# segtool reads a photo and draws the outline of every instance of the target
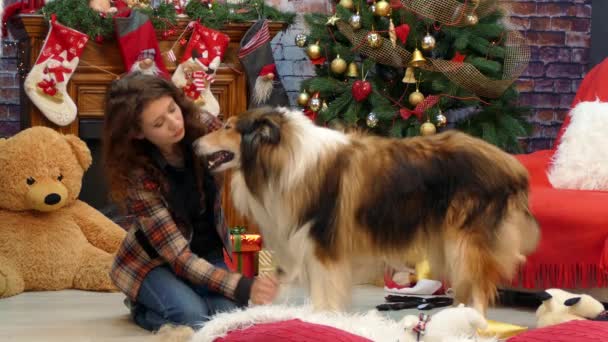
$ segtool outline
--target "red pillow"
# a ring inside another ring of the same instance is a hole
[[[584,320],[575,320],[564,323],[531,330],[517,335],[507,340],[509,342],[597,342],[608,341],[608,322]]]
[[[371,342],[371,340],[332,327],[305,322],[298,319],[289,320],[270,323],[257,324],[247,328],[239,330],[234,330],[228,333],[226,337],[215,339],[214,342],[299,342],[325,341],[338,342]]]

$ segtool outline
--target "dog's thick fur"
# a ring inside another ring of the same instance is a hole
[[[315,125],[300,112],[281,108],[259,108],[228,119],[224,127],[195,141],[196,152],[213,160],[214,152],[223,151],[234,153],[233,159],[213,168],[214,173],[233,169],[231,188],[235,208],[258,223],[266,245],[274,252],[281,267],[292,278],[298,277],[308,284],[315,309],[342,310],[349,303],[352,276],[363,260],[381,260],[393,265],[413,264],[427,257],[435,277],[446,277],[460,302],[472,305],[484,314],[488,304],[494,299],[497,284],[514,276],[517,267],[536,247],[539,237],[538,226],[528,207],[528,172],[515,158],[492,145],[457,131],[450,131],[428,137],[393,139],[357,133],[347,134]]]

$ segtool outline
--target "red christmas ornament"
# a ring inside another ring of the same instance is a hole
[[[409,35],[410,30],[410,26],[407,24],[404,24],[400,25],[395,28],[395,32],[397,36],[402,43],[403,45],[406,42]]]
[[[367,81],[358,80],[353,83],[352,90],[352,92],[353,96],[357,102],[360,102],[364,100],[368,97],[372,90],[372,88],[371,83]]]
[[[95,42],[99,44],[102,44],[104,40],[103,36],[101,35],[97,35],[95,38]]]

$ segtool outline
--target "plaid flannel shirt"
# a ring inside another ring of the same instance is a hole
[[[239,274],[215,267],[205,260],[192,253],[189,247],[191,232],[180,222],[175,220],[161,191],[166,186],[166,182],[155,180],[143,170],[134,170],[132,178],[133,182],[127,191],[126,207],[133,223],[128,228],[128,233],[116,255],[110,274],[114,284],[132,300],[136,301],[140,287],[146,275],[154,268],[161,265],[169,265],[178,276],[196,284],[205,285],[211,290],[244,304],[248,301],[251,281]],[[231,248],[229,233],[224,221],[221,196],[217,196],[214,207],[215,213],[215,227],[229,255]],[[201,118],[210,131],[223,127],[221,121],[207,113]]]

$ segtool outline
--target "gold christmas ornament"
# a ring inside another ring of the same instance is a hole
[[[405,72],[405,74],[402,80],[402,82],[408,84],[412,84],[416,83],[415,74],[414,76],[414,71],[413,67],[408,67]]]
[[[318,58],[321,57],[321,47],[319,46],[319,42],[317,42],[307,46],[306,52],[309,58],[313,60]]]
[[[348,66],[348,70],[346,74],[346,76],[353,78],[355,78],[359,77],[358,67],[356,63],[355,62],[351,62]]]
[[[310,98],[309,94],[305,91],[299,94],[297,100],[298,105],[302,106],[303,107],[307,105],[310,99]]]
[[[410,94],[408,99],[410,104],[414,106],[415,106],[424,101],[424,96],[417,88],[416,91]]]
[[[357,30],[357,29],[361,28],[361,17],[358,11],[357,13],[352,15],[349,19],[349,23],[353,29]]]
[[[320,94],[318,92],[313,95],[313,98],[311,98],[308,105],[309,105],[309,109],[313,111],[313,112],[317,112],[321,109],[322,105],[322,102],[320,98]]]
[[[477,24],[479,20],[478,16],[474,13],[471,13],[465,17],[465,23],[468,25],[472,26]]]
[[[367,41],[370,47],[375,48],[380,48],[378,47],[382,46],[382,38],[379,33],[375,32],[371,31],[373,32],[368,33],[367,37]]]
[[[366,119],[366,123],[368,127],[373,128],[378,124],[378,119],[375,113],[371,112],[372,113],[369,113]]]
[[[423,37],[421,44],[422,49],[428,51],[434,49],[436,45],[436,41],[434,37],[428,33]]]
[[[353,0],[340,0],[339,3],[339,5],[347,9],[353,9],[354,5]]]
[[[327,110],[328,108],[328,106],[325,100],[323,100],[322,103],[321,110],[322,112]]]
[[[440,111],[435,118],[436,120],[436,126],[440,128],[443,127],[445,127],[447,124],[447,119],[445,115]]]
[[[420,126],[420,131],[421,135],[426,136],[432,135],[436,133],[436,128],[434,124],[432,122],[428,121],[427,121]]]
[[[389,21],[389,37],[391,41],[393,48],[396,47],[397,43],[397,37],[394,24],[392,20],[392,18],[390,18]]]
[[[385,0],[381,0],[375,4],[375,7],[374,14],[380,16],[389,16],[391,13],[391,8],[390,4],[386,1]]]
[[[295,38],[295,45],[301,48],[305,46],[307,41],[307,36],[304,34],[300,33],[298,34],[297,34]]]
[[[408,65],[412,67],[418,67],[422,66],[426,64],[426,60],[421,51],[417,48],[416,47],[412,55],[412,58]]]
[[[331,63],[330,67],[332,72],[336,74],[340,74],[344,73],[347,69],[347,64],[345,60],[341,58],[339,54],[338,54],[334,60]]]

